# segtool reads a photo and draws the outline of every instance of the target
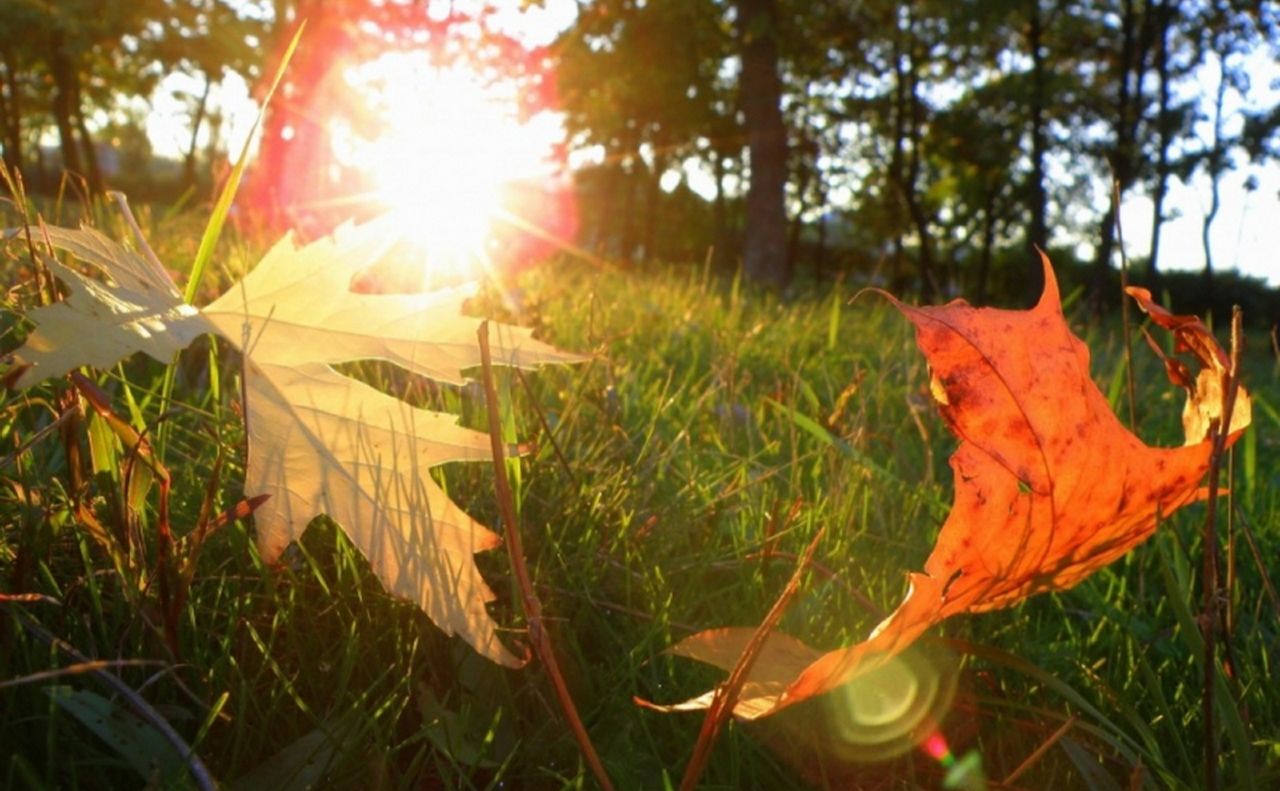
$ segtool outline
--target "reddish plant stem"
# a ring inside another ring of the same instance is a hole
[[[717,688],[703,721],[699,736],[681,782],[680,791],[693,791],[703,771],[720,732],[732,713],[745,683],[769,635],[773,632],[794,596],[798,593],[803,576],[825,531],[824,527],[818,531],[800,558],[791,578],[753,635],[724,684]]]
[[[481,323],[477,333],[481,356],[483,382],[485,389],[489,429],[495,474],[495,485],[502,520],[505,526],[506,544],[511,564],[521,595],[521,602],[528,626],[528,633],[534,651],[543,665],[553,686],[558,701],[582,753],[600,786],[607,791],[613,791],[613,786],[583,724],[555,657],[549,636],[544,627],[541,604],[535,592],[525,560],[513,494],[507,478],[496,387],[493,379],[488,326],[488,321]]]

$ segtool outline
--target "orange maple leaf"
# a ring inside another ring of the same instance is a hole
[[[1027,311],[975,308],[960,300],[941,306],[912,307],[888,297],[916,327],[917,342],[931,366],[930,387],[942,417],[961,443],[949,461],[955,476],[954,504],[922,572],[909,573],[909,590],[902,604],[861,643],[824,654],[787,635],[775,634],[764,647],[734,712],[750,720],[831,690],[884,663],[934,625],[952,615],[1008,607],[1036,593],[1070,588],[1151,536],[1161,518],[1208,495],[1201,482],[1209,468],[1213,431],[1221,419],[1229,367],[1225,353],[1197,318],[1176,316],[1153,304],[1144,289],[1129,290],[1156,323],[1175,331],[1179,349],[1191,351],[1205,368],[1198,378],[1167,362],[1172,379],[1188,390],[1187,446],[1169,449],[1148,447],[1119,422],[1089,374],[1089,350],[1065,323],[1054,272],[1043,255],[1046,287],[1038,305]],[[671,648],[672,653],[730,669],[754,630],[728,627],[695,634]],[[1230,426],[1232,441],[1249,422],[1249,396],[1240,389]],[[709,693],[682,704],[654,707],[669,711],[705,708]]]

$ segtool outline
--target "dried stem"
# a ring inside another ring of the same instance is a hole
[[[703,771],[719,734],[732,712],[748,676],[765,643],[799,589],[802,578],[825,531],[824,527],[819,530],[802,555],[791,578],[753,635],[724,684],[718,687],[708,708],[694,749],[680,786],[680,791],[693,791]]]
[[[1073,714],[1009,774],[1002,782],[1001,786],[1010,786],[1044,756],[1062,737],[1066,735],[1079,719],[1079,715]]]
[[[558,701],[582,753],[601,787],[607,791],[613,791],[613,786],[582,722],[555,657],[549,636],[544,627],[541,605],[533,586],[525,560],[513,494],[507,478],[496,387],[493,380],[488,321],[482,322],[477,333],[480,350],[498,502],[506,535],[506,545],[519,590],[533,650],[543,665],[552,683]]]
[[[1214,712],[1214,695],[1217,667],[1216,639],[1219,615],[1218,548],[1216,525],[1219,476],[1239,387],[1243,338],[1241,309],[1236,305],[1232,315],[1231,365],[1226,386],[1223,414],[1213,435],[1213,444],[1209,464],[1208,495],[1203,535],[1204,550],[1202,578],[1203,607],[1200,623],[1204,643],[1202,712],[1205,759],[1205,791],[1214,791],[1218,788],[1217,765],[1218,751]]]
[[[1121,199],[1119,183],[1117,179],[1113,183],[1114,203],[1117,208],[1115,219],[1117,238],[1121,261],[1120,278],[1121,284],[1122,333],[1125,350],[1125,358],[1129,427],[1131,431],[1137,431],[1136,388],[1133,366],[1132,340],[1130,325],[1130,301],[1126,298],[1128,285],[1128,261],[1119,209]]]
[[[551,446],[557,459],[569,480],[573,483],[575,491],[579,488],[578,481],[554,433],[541,409],[534,409],[544,434]],[[532,400],[534,396],[531,386],[521,370],[517,367],[514,371],[526,392]]]

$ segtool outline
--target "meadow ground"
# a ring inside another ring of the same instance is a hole
[[[808,284],[783,301],[695,265],[612,271],[564,260],[525,274],[516,315],[493,293],[473,307],[534,327],[541,339],[591,356],[588,363],[525,374],[497,373],[519,437],[537,445],[518,465],[515,486],[529,563],[570,688],[608,771],[620,788],[658,788],[677,783],[701,725],[700,715],[655,713],[635,706],[633,696],[670,703],[710,689],[721,674],[662,651],[696,629],[758,623],[792,573],[797,555],[823,525],[827,534],[781,629],[823,648],[856,642],[903,596],[905,572],[920,568],[950,504],[952,439],[929,403],[926,368],[906,319],[845,283]],[[255,551],[250,521],[232,521],[207,538],[166,640],[156,568],[155,491],[138,482],[126,454],[96,452],[87,435],[103,429],[74,416],[54,425],[69,403],[64,380],[5,396],[0,425],[0,594],[33,594],[0,606],[0,785],[14,789],[170,787],[191,783],[180,756],[127,703],[136,693],[193,747],[213,776],[233,788],[549,788],[594,786],[539,666],[505,671],[435,629],[413,606],[390,598],[337,527],[318,519],[281,568],[266,568]],[[977,763],[993,788],[1200,788],[1205,783],[1198,583],[1204,506],[1177,512],[1148,543],[1070,591],[1040,596],[1011,609],[947,622],[919,645],[919,697],[938,700],[937,729],[952,752],[945,764],[920,749],[841,726],[838,700],[806,703],[761,724],[729,727],[702,778],[703,788],[941,788],[954,761]],[[1244,383],[1256,394],[1254,425],[1232,452],[1232,496],[1219,521],[1228,580],[1230,674],[1217,681],[1216,750],[1223,788],[1267,788],[1280,781],[1280,697],[1272,691],[1280,605],[1267,577],[1280,547],[1280,367],[1264,332],[1251,333]],[[165,427],[177,563],[207,499],[218,512],[243,497],[236,357],[206,345],[184,354]],[[1179,445],[1181,394],[1169,385],[1159,361],[1139,341],[1133,350],[1140,437],[1151,443]],[[164,368],[133,358],[95,377],[120,413],[156,431]],[[1127,398],[1119,315],[1088,321],[1068,295],[1070,323],[1093,350],[1093,375],[1115,406]],[[479,390],[424,386],[374,364],[349,371],[485,426]],[[435,471],[453,497],[487,525],[499,522],[491,467],[455,464]],[[1,348],[14,350],[27,330],[14,312],[30,304],[23,249],[14,247],[2,262],[9,294]],[[522,621],[505,554],[480,558],[499,599],[491,610],[518,646]],[[200,232],[174,221],[152,237],[163,261],[190,260]],[[95,515],[102,525],[132,524],[114,555],[85,523]],[[232,272],[255,257],[250,246],[227,242],[222,262]],[[148,511],[133,523],[119,515],[146,496]],[[103,682],[105,671],[133,693]]]

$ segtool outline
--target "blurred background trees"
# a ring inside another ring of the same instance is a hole
[[[528,90],[554,92],[563,116],[579,209],[578,245],[598,255],[625,262],[712,259],[776,288],[794,279],[848,274],[933,298],[958,293],[1026,299],[1040,290],[1034,247],[1049,249],[1097,299],[1112,294],[1119,253],[1115,218],[1121,202],[1139,194],[1151,203],[1147,257],[1136,263],[1133,278],[1177,289],[1162,267],[1161,235],[1172,189],[1195,183],[1204,197],[1203,268],[1191,290],[1211,295],[1223,279],[1208,234],[1219,217],[1223,180],[1238,175],[1249,189],[1280,154],[1280,96],[1269,83],[1280,76],[1280,3],[1232,0],[578,0],[575,20],[547,47],[528,48],[482,24],[496,4],[387,0],[130,0],[18,0],[0,4],[0,148],[7,166],[22,170],[30,184],[50,186],[64,166],[92,190],[136,178],[141,140],[124,132],[142,122],[136,108],[168,74],[186,74],[189,138],[167,183],[173,191],[209,186],[211,167],[226,154],[210,144],[210,92],[230,73],[257,83],[303,18],[312,28],[265,125],[256,182],[279,207],[323,186],[312,107],[326,104],[326,86],[313,63],[362,58],[387,47],[443,46],[455,29],[468,25],[482,34],[458,39],[474,60],[539,74]],[[127,143],[130,168],[119,167]]]

